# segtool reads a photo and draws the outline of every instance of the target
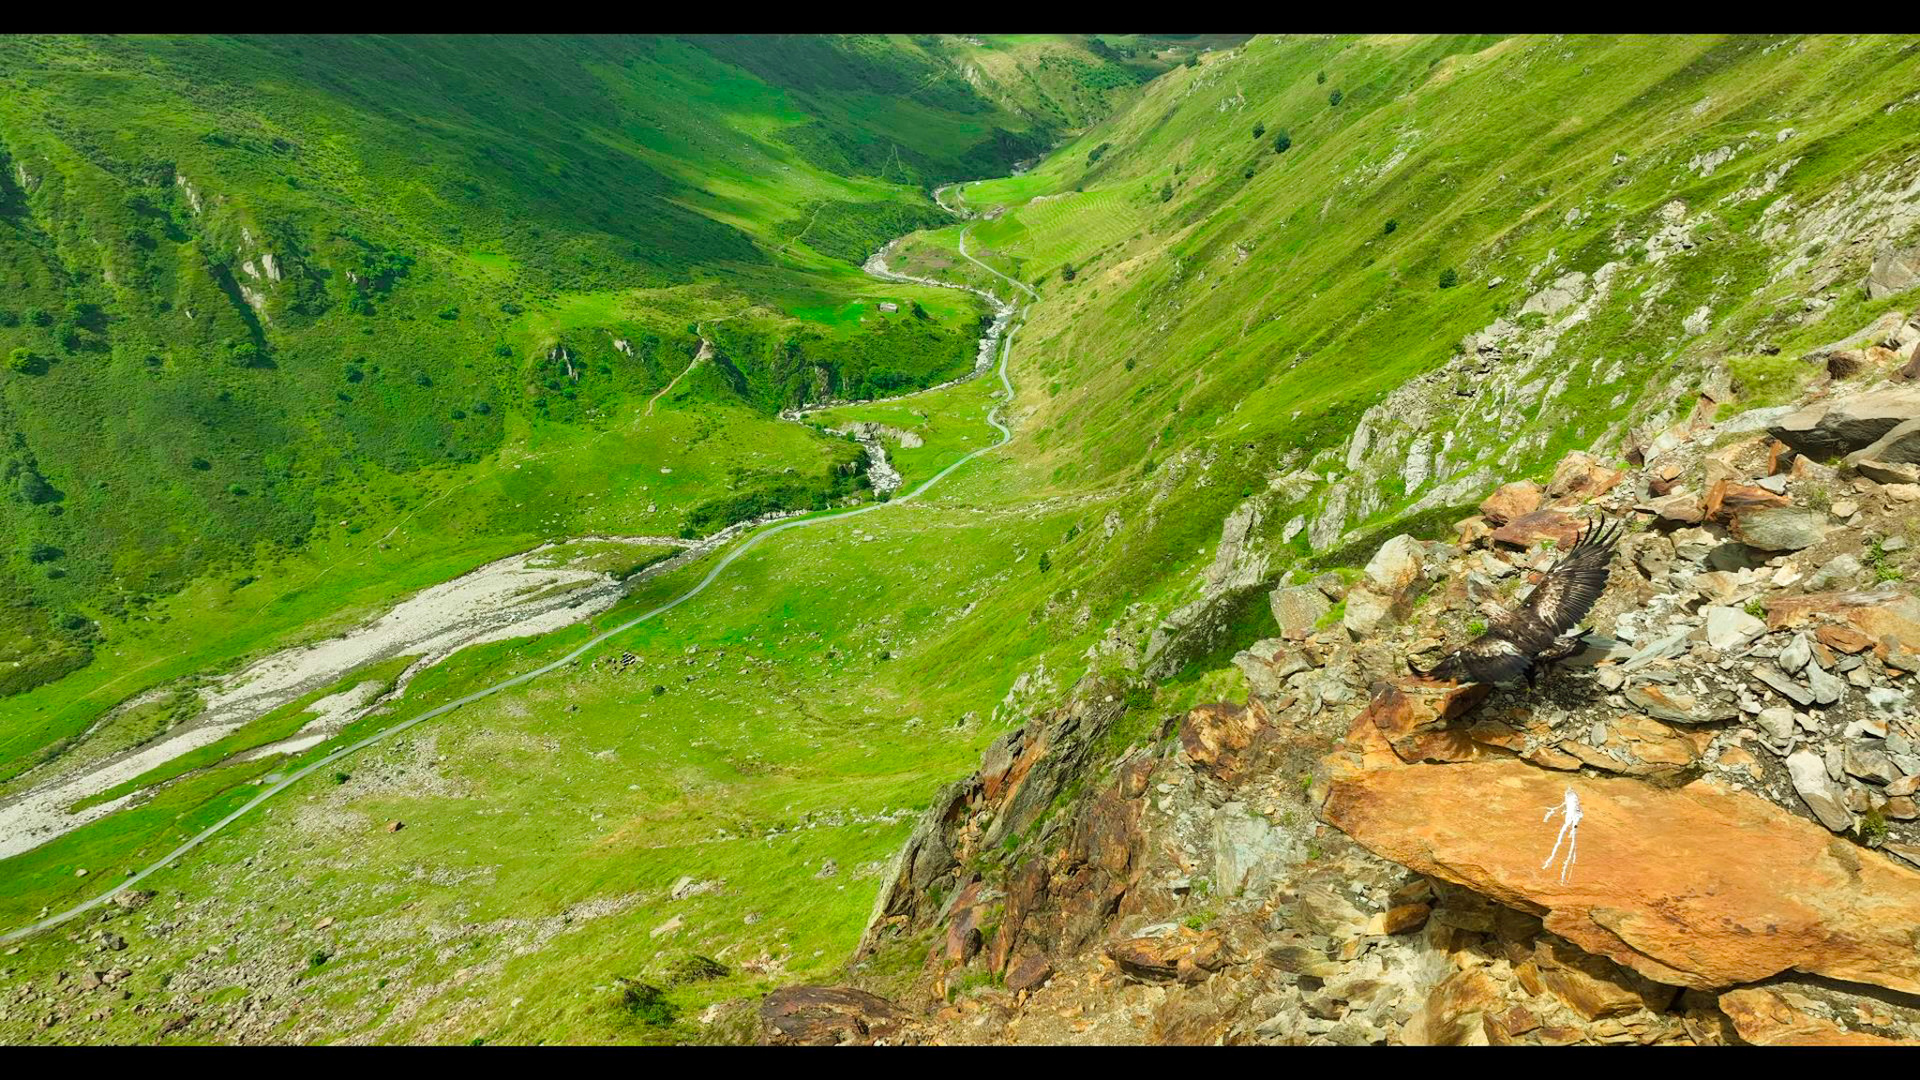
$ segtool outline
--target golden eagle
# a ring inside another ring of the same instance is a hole
[[[1581,624],[1605,590],[1615,546],[1624,528],[1616,524],[1609,530],[1606,525],[1588,525],[1576,543],[1549,569],[1523,605],[1493,618],[1486,632],[1423,673],[1408,662],[1415,675],[1458,682],[1511,683],[1523,677],[1532,688],[1541,667],[1572,655],[1580,649]]]

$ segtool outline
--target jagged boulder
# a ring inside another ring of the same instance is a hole
[[[1854,469],[1863,477],[1887,485],[1920,484],[1920,465],[1882,461],[1862,457],[1851,463]]]
[[[1896,464],[1920,464],[1920,417],[1897,424],[1874,442],[1848,455],[1844,463],[1857,467],[1863,461]]]
[[[1583,272],[1575,271],[1558,278],[1527,299],[1524,303],[1519,314],[1524,315],[1536,313],[1551,317],[1580,301],[1589,290],[1589,276]]]
[[[1770,435],[1799,453],[1817,458],[1841,456],[1870,445],[1903,423],[1920,418],[1920,389],[1901,388],[1870,392],[1812,404],[1781,419],[1768,429]]]
[[[1865,283],[1870,299],[1879,299],[1909,289],[1920,283],[1920,246],[1903,249],[1883,248],[1877,252],[1871,266]]]
[[[1521,549],[1526,549],[1543,540],[1552,540],[1561,549],[1569,548],[1576,542],[1583,527],[1581,520],[1569,514],[1553,510],[1540,510],[1519,517],[1495,530],[1492,535],[1493,542]]]
[[[1249,708],[1225,703],[1204,704],[1191,709],[1180,727],[1179,738],[1184,752],[1196,769],[1209,774],[1230,785],[1236,783],[1251,763],[1253,747],[1269,719],[1257,700]]]
[[[1505,994],[1499,983],[1483,970],[1475,968],[1454,972],[1432,988],[1402,1034],[1407,1044],[1431,1046],[1489,1045],[1489,1026],[1497,1024],[1493,1018],[1505,1007]]]
[[[1591,454],[1577,451],[1567,455],[1557,466],[1546,490],[1547,496],[1557,499],[1573,498],[1592,499],[1605,494],[1619,483],[1624,474],[1603,464]]]
[[[871,993],[848,987],[793,986],[776,989],[765,998],[760,1009],[760,1045],[869,1045],[897,1034],[903,1026],[904,1015],[895,1005]]]
[[[1179,926],[1162,935],[1136,937],[1111,943],[1106,951],[1126,977],[1143,982],[1178,982],[1191,985],[1201,983],[1228,963],[1223,938],[1215,931],[1198,932]]]
[[[1379,548],[1364,569],[1368,579],[1382,594],[1397,600],[1414,592],[1427,581],[1424,566],[1425,545],[1410,536],[1402,534],[1391,538]]]
[[[1346,599],[1346,606],[1342,614],[1342,626],[1356,638],[1369,637],[1391,623],[1396,616],[1396,607],[1394,599],[1381,593],[1375,589],[1363,584],[1351,590]]]
[[[1481,684],[1456,685],[1422,680],[1407,680],[1381,690],[1355,723],[1364,721],[1373,725],[1398,759],[1407,762],[1468,760],[1475,756],[1470,732],[1453,724],[1484,700],[1491,688]]]
[[[1703,520],[1726,523],[1743,514],[1763,509],[1789,506],[1789,500],[1779,494],[1758,486],[1740,483],[1722,477],[1709,489],[1702,506]]]
[[[1822,359],[1828,375],[1835,380],[1849,379],[1857,375],[1868,367],[1868,361],[1864,351],[1857,349],[1845,349],[1828,352]]]
[[[1289,646],[1287,642],[1275,639],[1265,639],[1236,654],[1232,662],[1245,676],[1253,697],[1277,703],[1290,699],[1287,680],[1294,675],[1311,669],[1314,665],[1304,649]]]
[[[1463,548],[1475,548],[1480,546],[1491,537],[1492,527],[1483,515],[1474,515],[1456,522],[1453,527],[1457,544]]]
[[[1920,670],[1920,618],[1920,600],[1889,582],[1873,589],[1810,594],[1783,597],[1765,602],[1768,629],[1788,629],[1811,622],[1850,624],[1851,632],[1871,643],[1874,655],[1891,667],[1910,672]],[[1829,641],[1826,631],[1836,628],[1821,625],[1816,634],[1824,643]]]
[[[1503,485],[1479,504],[1480,513],[1486,522],[1496,528],[1539,509],[1543,498],[1543,492],[1539,485],[1531,481],[1521,481]]]
[[[965,866],[972,853],[997,846],[1006,834],[1027,829],[1082,772],[1102,744],[1102,736],[1126,707],[1119,686],[1091,677],[1077,684],[1067,703],[1002,736],[985,751],[980,769],[972,776],[947,787],[932,803],[882,876],[882,884],[857,951],[863,955],[876,947],[891,930],[927,926],[943,913],[927,902],[930,895],[955,896],[968,882]]]
[[[1750,547],[1766,551],[1796,551],[1821,543],[1827,532],[1827,515],[1821,511],[1781,506],[1752,509],[1733,518],[1731,531],[1736,538]]]
[[[1533,955],[1525,961],[1545,990],[1587,1021],[1627,1015],[1643,1008],[1656,1013],[1665,1011],[1680,991],[1677,987],[1656,982],[1601,957],[1583,952],[1562,938],[1543,938],[1536,941]]]
[[[1331,610],[1331,604],[1320,588],[1310,585],[1284,586],[1273,591],[1269,599],[1271,612],[1283,635],[1311,632],[1321,618]]]
[[[1641,504],[1635,508],[1651,514],[1661,523],[1668,528],[1697,525],[1704,521],[1704,510],[1701,499],[1698,495],[1681,492],[1675,492]]]

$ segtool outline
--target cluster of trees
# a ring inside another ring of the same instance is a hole
[[[99,342],[88,335],[104,332],[106,319],[104,312],[97,304],[82,302],[73,305],[58,318],[41,307],[31,306],[18,314],[11,311],[0,311],[0,327],[18,327],[22,322],[37,328],[51,328],[51,335],[62,350],[70,354],[98,346]],[[25,347],[16,347],[9,352],[8,367],[18,373],[39,373],[45,370],[46,360]]]
[[[242,368],[251,368],[271,366],[264,352],[256,342],[250,340],[230,339],[225,343],[229,362],[232,366]]]
[[[373,299],[385,297],[400,278],[407,275],[415,261],[413,256],[387,248],[367,239],[355,230],[346,230],[336,235],[358,248],[357,265],[349,271],[348,284],[349,292],[348,309],[356,314],[373,315]]]
[[[871,486],[864,452],[858,458],[808,478],[800,478],[791,473],[767,473],[741,490],[703,502],[690,510],[680,535],[689,539],[715,532],[730,525],[772,512],[796,509],[825,510],[833,500]]]
[[[1118,61],[1122,59],[1134,59],[1138,54],[1138,47],[1126,43],[1116,46],[1107,44],[1096,35],[1090,35],[1088,39],[1088,50],[1097,56],[1110,61]]]
[[[17,501],[30,505],[41,505],[60,501],[65,496],[48,482],[38,469],[37,459],[26,447],[24,436],[16,432],[11,439],[11,454],[0,470],[0,476],[5,482],[9,495]]]

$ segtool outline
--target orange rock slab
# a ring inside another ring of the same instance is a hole
[[[1409,766],[1394,751],[1389,732],[1430,725],[1433,720],[1395,714],[1434,711],[1417,696],[1389,687],[1353,722],[1345,753],[1329,761],[1330,789],[1321,817],[1377,854],[1416,871],[1465,886],[1506,905],[1542,916],[1545,929],[1662,983],[1712,991],[1794,970],[1916,993],[1920,988],[1920,876],[1755,796],[1698,781],[1675,790],[1631,780],[1556,773],[1510,758]],[[1564,883],[1559,877],[1566,848],[1547,866],[1561,819],[1542,820],[1571,787],[1583,804],[1576,860]]]

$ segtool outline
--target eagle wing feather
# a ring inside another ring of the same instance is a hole
[[[1615,545],[1621,535],[1622,527],[1601,525],[1585,530],[1578,542],[1549,569],[1544,580],[1528,598],[1526,608],[1558,637],[1578,627],[1587,616],[1606,588]]]
[[[1455,655],[1458,667],[1471,682],[1492,684],[1511,683],[1526,677],[1533,666],[1533,660],[1519,645],[1507,639],[1488,634],[1476,639],[1460,649]]]

